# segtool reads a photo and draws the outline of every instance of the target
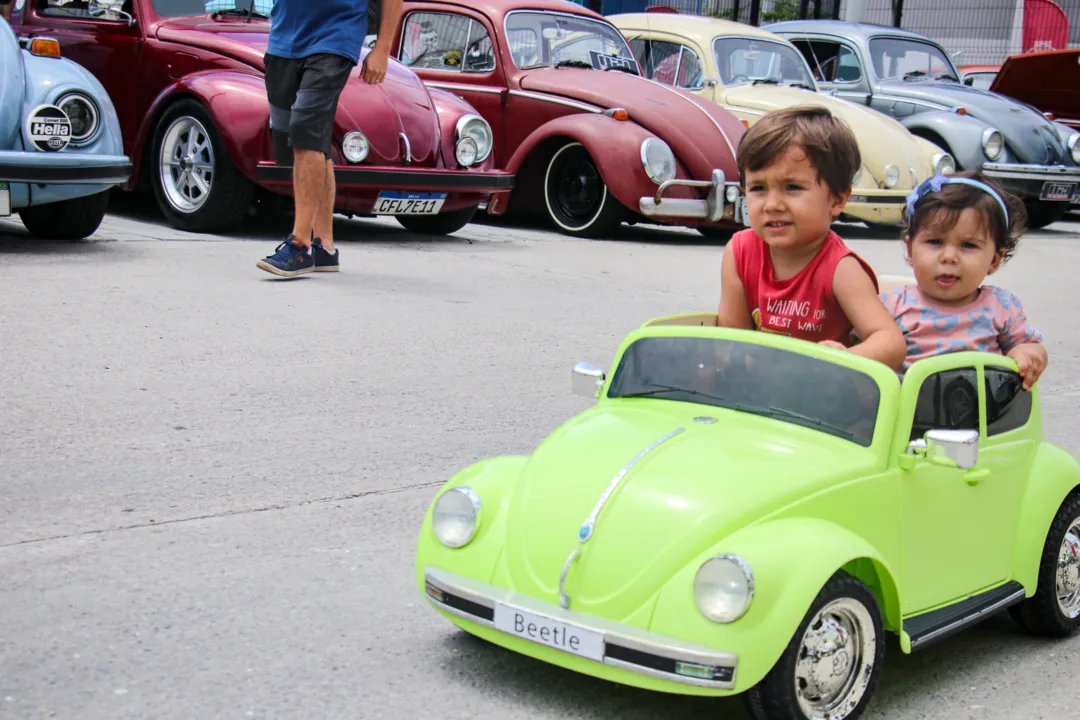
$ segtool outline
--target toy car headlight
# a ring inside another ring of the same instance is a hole
[[[481,505],[479,497],[471,488],[460,486],[444,492],[435,502],[432,518],[432,528],[439,541],[449,548],[461,548],[472,540],[478,527]]]
[[[71,142],[78,143],[86,142],[94,136],[99,127],[99,117],[96,105],[91,98],[77,91],[63,95],[55,104],[67,115],[71,124]]]
[[[1001,155],[1004,148],[1004,144],[1002,136],[996,129],[991,128],[987,128],[983,131],[982,138],[982,147],[987,158],[992,161],[997,160]]]
[[[367,157],[369,150],[369,141],[363,133],[358,131],[353,131],[346,134],[342,143],[342,151],[345,157],[349,162],[356,163],[360,163]]]
[[[934,174],[940,172],[947,175],[955,172],[956,168],[955,162],[952,156],[946,152],[939,152],[934,155],[932,161]]]
[[[1074,162],[1080,165],[1080,133],[1073,133],[1070,137],[1067,142],[1069,148]]]
[[[455,138],[455,156],[460,164],[467,167],[483,161],[490,155],[493,145],[493,135],[489,125],[480,115],[466,114],[459,119],[456,125]],[[471,143],[465,141],[471,139]]]
[[[729,554],[722,554],[709,559],[699,568],[694,581],[694,598],[701,612],[708,618],[716,622],[727,623],[733,622],[744,614],[752,602],[754,590],[754,578],[749,565],[740,556]]]
[[[661,184],[675,177],[675,157],[670,147],[663,140],[653,137],[643,141],[640,150],[641,161],[648,176],[657,184]]]

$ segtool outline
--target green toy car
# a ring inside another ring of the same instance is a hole
[[[755,717],[770,719],[858,718],[871,700],[882,666],[886,632],[895,633],[907,654],[1007,608],[1021,625],[1037,635],[1065,636],[1080,626],[1080,462],[1043,438],[1039,390],[1024,391],[1013,360],[987,353],[956,353],[919,361],[900,380],[888,367],[852,354],[770,333],[715,328],[715,314],[661,317],[630,333],[622,343],[609,373],[579,362],[571,374],[575,390],[599,402],[561,425],[528,456],[503,456],[477,462],[442,486],[422,523],[416,559],[417,580],[424,596],[447,619],[476,636],[536,659],[612,681],[665,692],[719,696],[742,693]]]

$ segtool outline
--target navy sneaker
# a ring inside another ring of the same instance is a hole
[[[313,238],[312,243],[312,249],[314,257],[314,268],[315,272],[339,272],[339,252],[337,247],[332,254],[324,248],[320,238]]]
[[[291,233],[276,249],[274,254],[256,262],[256,266],[263,270],[282,277],[292,278],[302,274],[310,273],[314,270],[315,262],[314,255],[310,249],[301,248],[293,243],[294,237]]]

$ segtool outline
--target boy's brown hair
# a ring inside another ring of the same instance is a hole
[[[811,106],[796,106],[770,112],[749,128],[740,141],[736,159],[741,181],[744,185],[747,171],[758,171],[768,166],[791,146],[800,147],[832,193],[840,195],[851,189],[853,178],[862,165],[858,144],[853,132],[841,119],[837,118],[826,108]]]

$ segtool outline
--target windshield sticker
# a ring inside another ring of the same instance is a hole
[[[592,65],[594,69],[600,70],[604,70],[615,67],[622,68],[636,72],[636,64],[633,60],[615,55],[603,54],[594,50],[590,50],[589,52]]]
[[[55,152],[65,149],[71,140],[71,124],[70,120],[63,110],[53,105],[40,105],[29,114],[26,124],[26,133],[29,140],[37,149],[47,152]]]

